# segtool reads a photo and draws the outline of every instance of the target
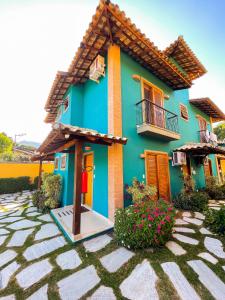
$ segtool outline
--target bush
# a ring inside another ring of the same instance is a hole
[[[42,183],[41,190],[36,191],[33,195],[32,198],[33,205],[37,207],[39,210],[43,211],[56,208],[59,207],[60,194],[61,190],[61,177],[62,176],[49,173],[46,173],[42,174]]]
[[[0,194],[20,192],[24,190],[30,190],[32,189],[32,185],[30,179],[30,177],[26,176],[22,176],[24,177],[10,178],[0,178]]]
[[[145,248],[152,246],[159,246],[163,245],[171,238],[174,221],[175,212],[172,206],[164,201],[160,200],[159,202],[149,201],[145,201],[136,203],[124,209],[118,209],[115,214],[115,222],[114,229],[116,240],[119,244],[130,249]]]
[[[194,191],[189,193],[183,192],[181,192],[178,196],[174,198],[173,202],[175,207],[178,209],[194,211],[203,211],[206,207],[208,203],[209,197],[207,193],[206,192]]]
[[[211,199],[219,200],[224,198],[225,196],[225,188],[224,188],[218,184],[218,179],[216,177],[210,176],[206,178],[206,186],[205,190],[208,194]]]
[[[213,232],[218,234],[223,235],[225,234],[225,207],[222,207],[220,210],[216,210],[208,208],[205,212],[205,215],[206,217],[204,221],[205,226],[210,228]]]
[[[145,184],[138,181],[137,178],[133,178],[132,185],[127,187],[127,191],[132,197],[133,202],[137,202],[144,201],[152,200],[154,196],[156,193],[156,187],[148,185],[145,185]]]

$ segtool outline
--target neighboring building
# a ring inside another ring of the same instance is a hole
[[[74,197],[74,181],[78,192],[80,182],[74,175],[80,176],[81,154],[83,167],[88,170],[88,192],[84,194],[82,201],[87,207],[112,220],[116,208],[130,204],[124,198],[124,185],[131,184],[133,176],[157,187],[159,197],[169,200],[182,190],[183,184],[182,175],[191,175],[195,181],[197,189],[205,186],[205,176],[213,175],[217,176],[217,168],[214,154],[224,154],[225,150],[216,145],[216,138],[212,131],[212,123],[225,119],[223,112],[208,98],[189,100],[189,90],[194,80],[205,74],[206,70],[181,36],[165,50],[161,51],[137,29],[118,7],[108,1],[101,1],[79,48],[67,72],[58,72],[49,95],[45,108],[48,112],[45,121],[53,124],[53,130],[40,147],[38,159],[43,159],[55,153],[55,173],[63,175],[62,206],[72,205]],[[173,166],[172,156],[182,165]],[[82,142],[82,153],[76,144]],[[100,60],[103,56],[105,67]],[[92,65],[95,60],[96,66]]]

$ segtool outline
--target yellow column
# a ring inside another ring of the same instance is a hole
[[[122,136],[122,118],[121,95],[121,79],[120,56],[120,48],[116,45],[111,45],[108,49],[108,133],[118,136]],[[122,145],[118,144],[114,144],[108,147],[108,208],[109,218],[113,221],[116,208],[122,208],[124,203],[123,200],[123,152]]]

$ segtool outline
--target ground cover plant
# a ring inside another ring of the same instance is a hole
[[[202,191],[194,191],[188,192],[182,191],[181,193],[176,196],[173,200],[174,206],[179,209],[186,210],[202,212],[207,207],[208,201],[210,198],[206,192]]]
[[[219,210],[217,210],[209,208],[205,211],[205,215],[206,217],[204,222],[207,227],[209,227],[212,232],[222,235],[225,235],[225,208],[223,207]]]

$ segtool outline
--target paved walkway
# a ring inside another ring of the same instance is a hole
[[[173,238],[167,243],[165,248],[155,250],[149,249],[135,252],[116,245],[111,236],[106,234],[85,242],[77,246],[69,245],[58,228],[54,223],[49,214],[41,214],[32,205],[29,190],[19,194],[0,195],[0,299],[10,300],[17,299],[30,299],[37,300],[54,299],[71,300],[83,298],[104,300],[117,299],[178,299],[177,295],[183,300],[209,298],[221,300],[225,300],[225,247],[219,238],[203,226],[204,215],[200,213],[180,212],[174,228]],[[211,201],[209,206],[213,209],[219,209],[225,202],[217,202]]]

